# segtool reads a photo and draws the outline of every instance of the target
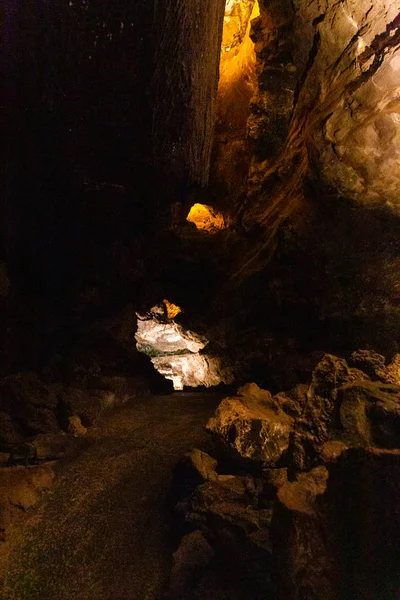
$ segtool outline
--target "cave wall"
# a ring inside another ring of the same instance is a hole
[[[224,2],[166,2],[93,2],[86,0],[46,3],[31,0],[27,2],[6,2],[1,8],[4,24],[1,67],[6,84],[3,111],[4,120],[2,182],[0,259],[10,282],[8,296],[3,303],[2,352],[6,371],[16,362],[29,363],[55,351],[52,340],[65,334],[83,317],[103,315],[128,302],[138,302],[158,284],[148,280],[165,277],[156,257],[170,251],[170,240],[160,240],[160,247],[146,247],[145,238],[169,228],[170,203],[178,201],[194,182],[203,184],[208,176]]]
[[[285,338],[300,348],[321,348],[331,344],[332,351],[343,352],[360,345],[378,348],[389,356],[398,350],[399,328],[399,223],[397,207],[397,146],[398,128],[396,108],[399,89],[396,67],[398,59],[399,2],[299,2],[290,3],[261,3],[260,17],[251,24],[259,68],[258,96],[263,98],[262,110],[254,109],[248,123],[248,133],[256,132],[252,163],[249,171],[247,197],[240,211],[243,236],[236,246],[235,266],[224,299],[234,304],[242,330],[253,331],[252,338]]]
[[[224,0],[189,1],[175,0],[169,2],[155,4],[155,35],[157,40],[155,55],[155,70],[153,82],[153,99],[154,105],[153,126],[156,160],[172,176],[181,182],[205,185],[208,181],[214,126],[223,18],[225,4]]]

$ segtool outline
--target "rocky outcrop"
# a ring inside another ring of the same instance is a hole
[[[230,571],[234,565],[234,569],[244,577],[250,577],[248,592],[270,593],[270,574],[268,566],[271,558],[270,529],[272,515],[271,502],[259,503],[259,494],[262,486],[261,481],[250,476],[244,477],[220,473],[221,465],[214,459],[200,450],[192,450],[178,463],[173,482],[173,498],[175,505],[175,528],[186,536],[188,532],[200,532],[212,549],[217,560],[227,564]]]
[[[238,390],[238,396],[224,399],[218,408],[215,417],[210,420],[207,425],[207,430],[218,438],[223,440],[227,448],[232,451],[233,455],[242,459],[261,462],[269,466],[276,466],[282,458],[289,446],[289,437],[293,422],[291,417],[283,412],[278,403],[274,400],[269,392],[260,389],[255,383],[244,386]]]
[[[187,454],[177,470],[175,507],[184,530],[200,529],[216,553],[240,554],[239,549],[247,549],[240,559],[246,562],[259,586],[267,586],[267,577],[272,576],[274,593],[277,600],[335,600],[395,598],[400,585],[397,563],[400,541],[398,473],[400,452],[400,387],[387,381],[389,371],[384,359],[375,353],[362,350],[352,354],[351,364],[365,368],[368,373],[350,366],[344,359],[328,354],[324,355],[313,371],[311,384],[275,396],[251,383],[239,390],[237,396],[223,400],[207,428],[225,449],[217,460],[197,450]],[[260,579],[260,560],[263,561],[264,579]]]

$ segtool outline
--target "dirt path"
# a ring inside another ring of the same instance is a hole
[[[1,600],[157,600],[164,590],[170,567],[171,547],[165,510],[165,499],[170,486],[172,470],[182,453],[193,446],[207,449],[208,440],[202,428],[220,400],[217,396],[210,395],[177,393],[172,395],[155,397],[130,404],[107,416],[99,426],[97,431],[75,458],[58,465],[58,473],[54,490],[29,515],[5,570],[6,585],[0,595]]]

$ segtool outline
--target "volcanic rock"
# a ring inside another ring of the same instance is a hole
[[[275,466],[289,447],[289,436],[294,420],[284,412],[268,391],[260,389],[256,384],[252,383],[240,388],[237,396],[224,399],[219,406],[214,417],[209,420],[206,429],[222,442],[235,458],[261,462],[269,466]]]

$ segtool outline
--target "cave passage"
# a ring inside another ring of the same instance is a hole
[[[208,344],[208,340],[189,330],[185,329],[173,319],[181,312],[180,308],[166,300],[153,307],[144,315],[137,314],[137,330],[135,336],[138,350],[150,357],[152,363],[157,371],[167,379],[172,381],[175,390],[182,390],[186,387],[196,387],[201,386],[212,387],[224,383],[230,383],[231,379],[230,373],[222,369],[219,358],[211,356],[202,352]]]
[[[12,0],[1,3],[4,31],[0,69],[5,83],[0,142],[4,148],[0,207],[0,600],[161,600],[226,600],[392,600],[400,598],[400,93],[400,0],[51,0]]]

